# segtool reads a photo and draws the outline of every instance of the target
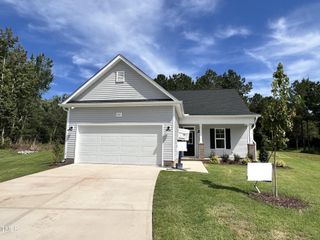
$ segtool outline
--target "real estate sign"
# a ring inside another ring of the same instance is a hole
[[[250,181],[262,181],[271,182],[272,180],[272,164],[270,163],[248,163],[247,168],[247,180]]]

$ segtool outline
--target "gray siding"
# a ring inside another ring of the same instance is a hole
[[[212,150],[216,153],[216,154],[221,155],[225,153],[230,155],[232,157],[233,154],[237,154],[241,156],[242,157],[246,157],[247,153],[248,134],[249,132],[247,126],[241,125],[203,125],[203,141],[205,145],[205,156],[209,156]],[[231,136],[231,149],[227,149],[223,150],[219,149],[210,149],[210,128],[230,128]]]
[[[249,135],[248,127],[244,125],[218,125],[214,124],[216,125],[203,125],[203,139],[205,154],[206,157],[210,157],[209,156],[213,150],[217,155],[221,155],[225,153],[230,155],[230,157],[233,157],[233,154],[237,154],[241,156],[242,157],[246,157],[247,153],[248,133]],[[231,149],[210,149],[210,128],[230,128],[231,134]],[[198,129],[199,131],[199,125],[195,125],[195,144],[196,142],[195,151],[195,155],[197,156],[199,155],[198,151],[198,147],[200,136]],[[187,126],[192,126],[192,124],[191,124]]]
[[[69,121],[69,127],[73,127],[73,131],[68,132],[67,141],[67,158],[74,158],[75,154],[75,148],[77,128],[77,124],[90,124],[119,123],[163,123],[163,161],[173,161],[173,131],[166,131],[167,127],[170,126],[170,129],[173,129],[173,114],[172,107],[126,107],[108,108],[102,107],[100,108],[77,108],[70,110]],[[116,112],[122,112],[122,117],[116,117]]]
[[[141,76],[124,62],[120,61],[98,80],[81,94],[73,100],[79,101],[100,100],[134,100],[157,99],[170,99],[166,95]],[[116,71],[125,71],[125,82],[121,83],[116,83],[115,80],[116,75]]]

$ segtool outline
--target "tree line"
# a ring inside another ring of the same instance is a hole
[[[1,137],[0,142],[0,146],[10,145],[27,141],[36,141],[45,143],[55,141],[63,141],[65,129],[66,113],[57,104],[66,96],[56,96],[51,99],[44,99],[43,94],[48,91],[54,78],[52,73],[53,61],[42,53],[35,55],[29,55],[22,45],[19,43],[19,39],[13,33],[11,29],[8,28],[4,29],[0,29],[0,133]]]
[[[288,147],[298,149],[302,148],[306,152],[319,151],[320,145],[320,82],[312,81],[309,79],[303,79],[301,80],[295,80],[288,89],[288,96],[287,104],[288,108],[294,110],[294,116],[292,117],[293,125],[292,130],[288,130],[287,134],[288,138]],[[186,74],[180,73],[167,76],[159,74],[154,80],[168,91],[183,90],[212,89],[236,89],[247,105],[252,112],[264,115],[268,108],[272,104],[274,97],[270,96],[263,96],[258,93],[250,95],[252,88],[252,82],[246,82],[246,79],[231,69],[220,75],[210,68],[203,75],[194,79]],[[265,145],[268,145],[265,140],[269,134],[267,130],[262,128],[262,118],[258,118],[257,125],[255,132],[255,139],[259,149]],[[274,78],[271,73],[270,79]],[[283,66],[279,64],[282,69],[283,72]]]
[[[49,143],[58,141],[63,143],[65,134],[66,112],[57,104],[66,99],[66,95],[53,97],[49,99],[44,99],[43,94],[49,90],[54,78],[52,69],[53,65],[52,60],[43,54],[29,55],[20,43],[18,37],[14,36],[10,28],[0,30],[0,139],[0,146],[8,145],[27,141]],[[288,98],[285,103],[289,110],[293,110],[292,120],[293,124],[292,130],[287,130],[288,146],[294,148],[301,148],[305,151],[314,151],[320,144],[320,83],[309,79],[294,80],[288,88]],[[263,96],[257,93],[252,95],[253,84],[231,69],[220,75],[212,69],[208,69],[204,74],[194,79],[183,72],[167,76],[159,74],[154,80],[163,87],[168,90],[227,89],[236,89],[251,111],[265,116],[274,101],[275,96]],[[259,149],[265,145],[270,133],[262,127],[262,118],[259,118],[255,133],[255,139]],[[276,77],[271,75],[270,79]]]

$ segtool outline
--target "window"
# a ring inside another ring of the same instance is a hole
[[[221,148],[219,149],[224,149],[225,147],[225,129],[221,128],[217,128],[216,130],[215,128],[215,135],[216,147],[217,149]]]
[[[117,83],[121,83],[125,81],[125,72],[123,71],[117,71],[116,74],[116,78],[115,82]]]
[[[231,129],[229,128],[220,128],[214,129],[216,128],[211,128],[210,131],[210,148],[213,149],[231,149]]]

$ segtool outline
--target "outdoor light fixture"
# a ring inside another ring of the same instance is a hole
[[[171,131],[170,126],[167,126],[166,132],[167,131]]]

